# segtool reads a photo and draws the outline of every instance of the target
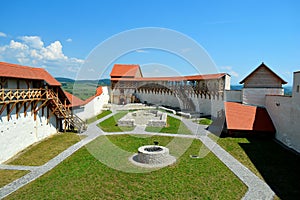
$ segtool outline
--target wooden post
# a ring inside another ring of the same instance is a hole
[[[7,103],[3,104],[2,108],[0,110],[0,116],[2,113],[5,109],[7,105]]]
[[[7,112],[7,121],[9,121],[10,117],[10,111],[9,113],[10,109],[10,104],[8,103],[6,108]]]
[[[16,104],[16,119],[18,119],[19,113],[18,115],[19,105],[17,102]]]
[[[2,101],[4,101],[4,88],[2,88]]]
[[[66,133],[67,123],[66,118],[64,118],[64,133]]]

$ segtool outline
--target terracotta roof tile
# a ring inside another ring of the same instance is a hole
[[[126,64],[115,64],[110,74],[111,77],[135,77],[138,71],[140,71],[140,66],[138,65],[133,65],[135,64],[130,65]]]
[[[95,96],[100,96],[103,92],[103,90],[101,86],[97,88],[96,91]]]
[[[0,77],[6,77],[24,79],[43,80],[45,80],[49,85],[54,86],[61,86],[61,83],[59,82],[46,71],[45,69],[41,68],[36,68],[25,66],[14,64],[4,62],[0,62]]]
[[[72,94],[66,91],[64,91],[65,94],[68,99],[68,100],[72,103],[67,106],[71,107],[74,107],[81,106],[85,104],[85,102]]]
[[[228,130],[239,130],[256,131],[275,132],[275,128],[271,119],[266,109],[264,108],[254,106],[239,104],[241,103],[231,102],[225,102],[225,111],[227,127]]]
[[[183,81],[200,80],[204,80],[217,79],[221,78],[227,74],[225,73],[219,73],[217,74],[212,74],[198,75],[186,76],[168,77],[149,77],[131,78],[111,78],[112,81],[133,81],[131,80],[138,81]]]
[[[84,101],[84,104],[86,104],[93,100],[95,97],[100,96],[103,92],[103,90],[101,86],[97,88],[95,93],[96,94],[90,97]]]

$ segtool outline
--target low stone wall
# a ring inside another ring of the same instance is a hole
[[[176,111],[172,109],[166,108],[162,106],[159,106],[158,108],[172,113],[175,114],[176,114]]]
[[[119,119],[117,124],[119,125],[117,126],[128,126],[132,127],[136,125],[135,122],[135,120],[133,119]]]
[[[131,112],[119,120],[118,121],[118,126],[128,126],[145,125],[155,127],[165,127],[167,122],[167,114],[156,110],[149,110],[147,111],[141,111]]]
[[[188,118],[192,118],[191,114],[189,113],[187,113],[179,111],[180,112],[177,112],[178,115]]]
[[[147,124],[147,126],[154,127],[165,127],[166,125],[166,121],[158,120],[149,120]]]

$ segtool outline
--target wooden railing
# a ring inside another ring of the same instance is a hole
[[[77,128],[79,132],[86,130],[87,126],[85,122],[78,117],[77,115],[73,114],[72,113],[69,109],[69,108],[64,105],[57,96],[52,90],[47,90],[47,99],[52,99],[52,101],[50,102],[53,108],[54,108],[53,111],[58,117],[64,118],[64,119],[68,124],[73,126],[73,127]]]
[[[45,89],[0,89],[0,103],[8,103],[21,101],[28,100],[39,100],[46,99],[47,95],[46,96],[47,90]]]
[[[50,108],[51,109],[53,114],[55,114],[58,118],[62,118],[63,119],[69,124],[81,131],[86,129],[86,125],[84,121],[79,118],[78,116],[74,115],[71,111],[66,105],[62,103],[57,95],[53,90],[49,89],[39,89],[33,88],[35,89],[0,89],[0,104],[3,104],[2,109],[0,109],[1,114],[6,107],[6,105],[12,103],[14,106],[10,109],[13,109],[15,105],[19,102],[25,102],[25,104],[28,100],[30,102],[34,101],[39,102],[37,101],[42,101],[44,102],[43,106],[47,104]],[[11,112],[10,110],[9,113]]]

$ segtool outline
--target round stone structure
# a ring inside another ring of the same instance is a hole
[[[176,158],[170,155],[169,153],[169,149],[165,147],[156,145],[146,145],[138,148],[138,153],[133,156],[131,160],[134,164],[144,167],[163,167],[172,164],[176,161]]]

